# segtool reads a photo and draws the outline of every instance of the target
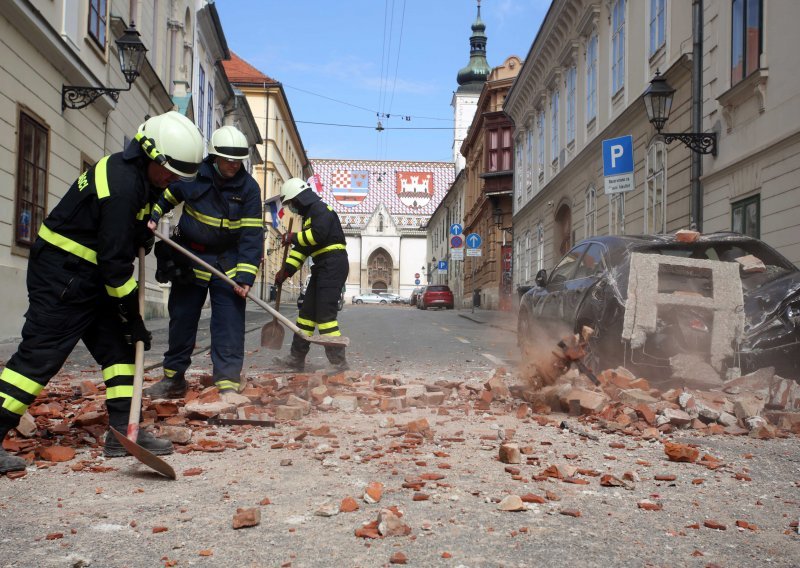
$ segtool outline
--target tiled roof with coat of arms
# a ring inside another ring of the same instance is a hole
[[[380,204],[384,205],[399,228],[419,228],[427,221],[447,192],[454,179],[454,164],[449,162],[383,161],[332,159],[310,159],[315,174],[308,180],[323,200],[331,205],[340,217],[343,224],[358,227],[365,225],[371,215]]]

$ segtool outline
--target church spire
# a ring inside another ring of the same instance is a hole
[[[472,35],[470,38],[470,60],[467,66],[463,68],[458,72],[457,81],[459,85],[458,92],[480,92],[487,79],[491,69],[486,59],[486,47],[487,37],[485,33],[486,27],[480,16],[480,0],[477,0],[477,16],[475,21],[472,25]]]

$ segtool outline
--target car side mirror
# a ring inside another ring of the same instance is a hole
[[[545,269],[540,269],[537,273],[535,277],[535,283],[540,287],[544,287],[546,283],[547,277],[547,273]]]

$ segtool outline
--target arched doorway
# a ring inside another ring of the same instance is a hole
[[[369,290],[376,293],[388,291],[392,284],[392,279],[393,265],[391,257],[387,251],[382,248],[377,248],[370,256],[368,260],[368,284]]]
[[[556,213],[555,218],[555,235],[554,243],[560,256],[564,255],[572,246],[571,210],[568,204],[562,204]]]

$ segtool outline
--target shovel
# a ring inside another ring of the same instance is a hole
[[[325,346],[349,346],[349,338],[342,336],[329,336],[325,335],[307,336],[297,325],[274,309],[267,303],[254,295],[251,290],[247,295],[251,300],[271,314],[285,326],[293,332],[309,342]],[[155,235],[169,246],[193,261],[219,278],[233,286],[239,285],[223,272],[211,265],[173,241],[167,236],[157,231],[153,231]],[[271,325],[271,321],[264,325]]]
[[[282,348],[285,333],[283,328],[277,318],[264,325],[261,331],[261,345],[267,349],[278,350]],[[275,310],[279,311],[282,288],[282,282],[277,289],[275,303]],[[284,247],[282,263],[281,267],[285,265],[288,255],[290,246],[288,242]],[[294,218],[289,220],[288,232],[291,233]]]
[[[174,480],[176,476],[174,469],[163,460],[137,444],[143,383],[144,365],[144,345],[143,341],[137,341],[135,347],[135,369],[132,399],[127,430],[127,438],[115,429],[111,428],[112,433],[127,451],[141,462],[163,475]],[[139,248],[139,261],[138,296],[140,313],[144,314],[145,274],[145,248]]]

